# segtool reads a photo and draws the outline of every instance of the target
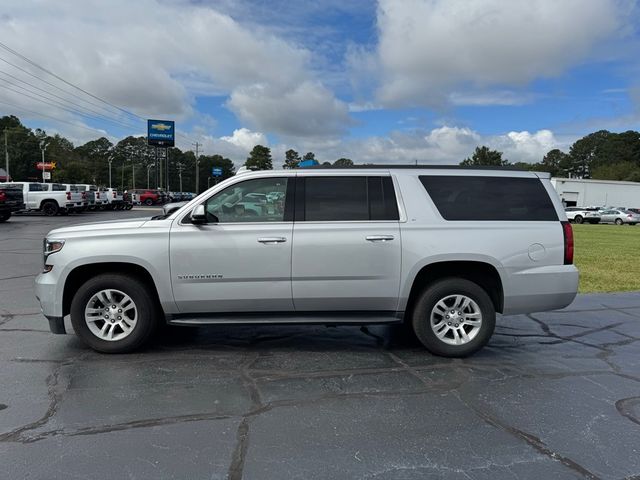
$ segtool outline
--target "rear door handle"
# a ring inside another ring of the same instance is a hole
[[[366,240],[372,242],[385,242],[394,240],[395,237],[392,235],[374,235],[372,236],[368,236],[367,235]]]
[[[262,237],[257,239],[258,243],[269,244],[274,244],[286,242],[286,238],[284,237]]]

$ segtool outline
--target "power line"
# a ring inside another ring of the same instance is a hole
[[[13,63],[1,57],[0,56],[0,61],[1,61],[46,84],[53,87],[62,92],[72,95],[82,101],[91,105],[104,109],[105,107],[82,98],[73,93],[61,88],[58,86],[44,79]],[[115,112],[109,112],[114,114]]]
[[[124,126],[131,128],[136,128],[138,127],[123,122],[117,119],[106,116],[105,114],[87,107],[51,92],[48,91],[4,71],[0,70],[0,74],[1,74],[16,80],[44,93],[90,112],[103,119],[116,122]],[[0,78],[0,80],[4,81],[10,84],[35,94],[36,93],[20,85],[16,84],[4,79]]]
[[[1,48],[14,55],[31,65],[52,76],[67,85],[78,90],[83,93],[119,111],[138,119],[146,122],[147,119],[130,111],[116,105],[70,82],[32,60],[1,42],[0,47]],[[23,68],[10,62],[0,56],[0,60],[37,79],[65,93],[70,94],[82,101],[106,110],[105,108],[71,93],[48,81],[43,79]],[[191,138],[178,132],[177,135],[190,142]]]
[[[52,76],[66,84],[82,92],[87,95],[112,107],[122,112],[146,121],[146,119],[134,113],[120,107],[91,93],[72,83],[59,76],[51,71],[35,62],[4,44],[5,43],[0,42],[0,48],[2,48],[37,68]]]
[[[56,100],[40,94],[20,85],[14,83],[0,77],[0,81],[5,82],[11,85],[26,91],[32,94],[47,100],[47,102],[43,102],[53,106],[57,106],[63,109],[92,119],[96,118],[129,128],[138,128],[134,126],[99,114],[98,116],[85,113],[85,112],[72,107],[70,107]],[[44,100],[41,100],[17,91],[13,89],[5,87],[6,90],[14,92],[42,102]],[[73,102],[68,102],[81,108],[86,108]],[[45,91],[48,95],[52,95],[50,93]],[[56,102],[54,104],[48,102]],[[92,110],[86,109],[88,110],[93,112]]]
[[[58,122],[65,123],[77,128],[81,128],[92,131],[100,133],[101,135],[105,135],[105,132],[101,130],[83,125],[77,124],[63,119],[25,108],[19,105],[14,104],[7,102],[3,100],[0,100],[0,103],[23,111],[29,113],[54,120]]]

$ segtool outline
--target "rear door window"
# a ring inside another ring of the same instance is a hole
[[[296,221],[370,221],[399,220],[399,215],[396,197],[391,177],[387,176],[310,176],[308,177],[299,177],[299,184],[300,192],[296,192],[298,199],[296,203]]]
[[[553,204],[545,188],[537,178],[519,178],[480,176],[419,176],[420,180],[442,216],[445,220],[456,221],[557,221],[558,217]]]

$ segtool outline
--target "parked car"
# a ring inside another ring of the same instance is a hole
[[[640,214],[640,208],[621,207],[613,207],[617,210],[627,210],[636,214]]]
[[[600,211],[601,219],[601,223],[614,223],[618,225],[627,224],[631,225],[635,225],[640,222],[640,215],[636,213],[629,210],[611,209],[607,210]]]
[[[22,186],[10,183],[0,183],[0,223],[6,221],[11,217],[12,213],[25,209]]]
[[[25,182],[11,182],[15,185],[20,185],[23,190],[23,195],[26,211],[40,211],[49,216],[53,216],[59,213],[64,214],[74,211],[77,207],[82,207],[82,202],[81,195],[76,193],[74,196],[63,184],[49,183]]]
[[[574,223],[581,224],[585,222],[593,224],[599,223],[601,219],[600,215],[596,209],[590,209],[586,207],[565,207],[565,212],[569,221]]]
[[[229,178],[167,216],[63,227],[49,232],[44,241],[44,271],[36,278],[36,295],[53,333],[66,333],[64,319],[69,315],[75,333],[94,350],[111,353],[132,351],[146,343],[161,320],[176,325],[236,324],[240,323],[379,324],[409,322],[422,344],[435,355],[468,356],[486,345],[494,330],[496,313],[519,314],[563,308],[575,299],[579,274],[573,263],[573,231],[547,173],[503,170],[451,168],[431,168],[409,167],[289,170],[249,172]],[[284,192],[284,201],[261,204],[259,215],[247,215],[242,203],[272,191]]]
[[[180,201],[182,202],[177,202],[167,203],[162,206],[163,211],[163,215],[167,216],[169,215],[180,208],[188,203],[187,201]]]

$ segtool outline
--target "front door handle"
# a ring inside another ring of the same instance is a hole
[[[286,242],[286,238],[284,237],[262,237],[257,239],[258,243],[269,244],[274,244]]]
[[[367,235],[366,240],[372,242],[385,242],[394,240],[395,237],[392,235],[374,235],[372,236],[368,236]]]

